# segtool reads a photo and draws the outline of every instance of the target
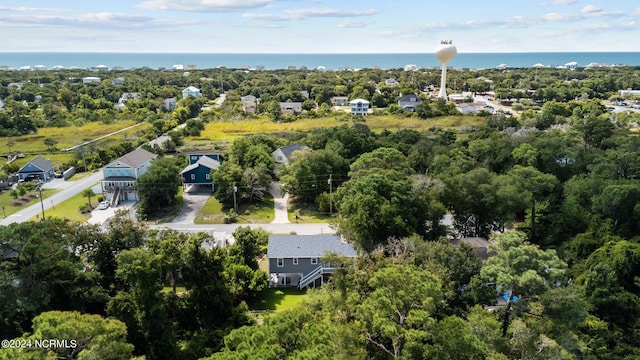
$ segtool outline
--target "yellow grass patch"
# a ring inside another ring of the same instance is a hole
[[[207,124],[199,137],[191,137],[186,140],[190,143],[196,143],[209,141],[218,142],[231,142],[237,138],[242,136],[261,133],[266,134],[271,134],[285,132],[304,132],[319,128],[326,128],[338,126],[345,124],[352,125],[354,120],[345,121],[349,116],[340,115],[320,118],[302,119],[286,123],[276,123],[266,117],[259,117],[255,119],[246,119],[211,122]],[[408,129],[425,130],[433,127],[442,128],[456,129],[462,126],[479,126],[485,123],[484,118],[473,116],[451,116],[429,119],[420,119],[416,117],[408,117],[388,115],[366,117],[364,123],[373,131]]]

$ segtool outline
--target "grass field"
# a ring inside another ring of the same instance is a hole
[[[2,212],[0,215],[5,216],[9,216],[12,214],[22,210],[40,201],[39,197],[36,197],[37,193],[34,193],[30,196],[26,195],[22,197],[26,200],[20,202],[20,205],[15,205],[13,197],[12,198],[10,194],[10,190],[4,190],[0,195],[0,209]],[[47,201],[45,200],[60,190],[56,189],[43,189],[42,191],[43,201]]]
[[[31,134],[10,138],[14,143],[11,147],[11,152],[27,154],[24,158],[16,159],[15,164],[21,167],[33,158],[36,155],[27,155],[30,154],[39,154],[53,162],[54,164],[59,165],[69,160],[73,157],[73,152],[57,152],[53,153],[49,151],[44,143],[44,139],[48,138],[52,138],[57,141],[56,148],[61,149],[70,147],[82,142],[94,139],[136,124],[132,121],[122,121],[114,124],[93,123],[89,123],[79,127],[74,126],[64,127],[39,128],[36,134]],[[107,138],[98,141],[98,148],[105,147],[124,141],[135,141],[137,133],[147,131],[152,125],[146,123],[139,126]],[[9,154],[9,148],[7,145],[9,138],[4,138],[0,143],[0,154]]]
[[[275,217],[273,201],[273,197],[269,194],[265,194],[262,201],[255,201],[251,204],[241,204],[238,209],[237,223],[245,224],[259,224],[270,223]],[[221,203],[213,196],[210,196],[194,220],[194,224],[220,224],[224,223],[224,219],[227,212],[223,210]],[[250,214],[244,214],[248,210]]]
[[[264,116],[253,119],[234,120],[213,122],[206,124],[205,130],[201,132],[200,136],[187,138],[187,142],[192,145],[204,142],[230,142],[239,137],[247,135],[262,133],[303,132],[318,128],[327,128],[352,123],[352,121],[344,121],[346,115],[342,114],[322,118],[302,119],[286,123],[277,123]],[[484,118],[473,116],[449,116],[423,120],[416,117],[406,117],[387,115],[365,117],[365,123],[373,131],[408,129],[425,130],[433,127],[440,128],[457,128],[461,126],[477,126],[484,123]]]
[[[251,310],[259,310],[280,311],[295,308],[306,296],[306,290],[300,290],[296,288],[268,288],[263,291],[261,295],[250,303],[249,306]]]
[[[90,214],[82,214],[79,210],[80,206],[87,204],[88,199],[81,192],[45,211],[45,216],[50,217],[66,218],[67,219],[80,222],[84,222],[90,218]],[[95,195],[91,197],[92,207],[98,206],[98,199],[100,195]]]

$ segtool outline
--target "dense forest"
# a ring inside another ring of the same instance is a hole
[[[214,240],[208,235],[153,231],[120,215],[103,231],[94,226],[56,219],[0,227],[0,336],[4,339],[78,339],[81,347],[58,349],[1,349],[0,359],[51,358],[248,359],[631,359],[640,357],[640,139],[636,130],[640,115],[632,111],[612,112],[607,107],[611,101],[622,101],[619,90],[640,88],[640,69],[629,67],[585,69],[521,69],[448,72],[451,90],[490,94],[513,110],[513,114],[480,112],[481,125],[444,128],[435,125],[438,117],[456,115],[456,107],[423,91],[439,81],[439,71],[364,70],[357,72],[197,70],[185,77],[181,72],[142,70],[109,73],[100,84],[81,84],[86,71],[0,72],[0,95],[6,106],[0,113],[0,129],[8,140],[50,126],[74,126],[93,121],[111,122],[125,119],[152,123],[155,133],[172,133],[173,146],[158,151],[172,156],[209,124],[266,117],[277,123],[336,116],[344,120],[344,125],[287,133],[246,135],[224,148],[225,162],[210,175],[219,186],[214,195],[229,209],[235,194],[240,202],[253,202],[276,169],[269,154],[282,145],[297,143],[308,147],[278,170],[278,179],[294,204],[331,214],[337,232],[359,249],[357,260],[331,259],[344,265],[322,289],[308,289],[306,299],[294,309],[261,316],[250,311],[267,286],[267,274],[259,269],[257,260],[265,251],[268,233],[243,227],[234,232],[235,244],[225,249],[205,246]],[[366,117],[334,112],[329,101],[333,95],[371,100],[375,112]],[[370,118],[380,115],[420,119],[429,125],[426,130],[409,128],[371,129]],[[468,245],[452,245],[450,240],[470,237],[490,238],[490,257],[481,260]],[[175,110],[163,109],[164,98],[180,98],[180,91],[191,84],[202,89],[203,97],[180,99]],[[395,105],[400,94],[416,93],[425,100],[414,112],[407,112]],[[280,101],[302,101],[304,111],[297,115],[279,114]],[[257,114],[244,114],[240,96],[253,95],[260,99]],[[128,100],[124,109],[113,108],[124,92],[142,94],[137,100]],[[219,108],[207,105],[223,91],[227,99]],[[386,78],[396,78],[400,86],[385,86]],[[452,217],[452,229],[443,225],[442,218]],[[115,77],[124,77],[124,84],[111,84]],[[186,130],[170,130],[184,122]]]

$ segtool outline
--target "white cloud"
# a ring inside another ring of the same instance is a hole
[[[273,2],[273,0],[147,0],[136,6],[143,9],[164,10],[169,10],[193,12],[227,12],[240,11],[264,7]]]
[[[14,26],[63,27],[97,28],[101,29],[106,28],[136,29],[140,30],[147,29],[153,29],[192,24],[192,21],[184,21],[158,20],[145,16],[104,12],[99,13],[91,13],[75,14],[71,16],[37,15],[4,15],[0,14],[0,23],[6,23]]]
[[[552,3],[554,5],[568,5],[573,4],[577,2],[577,0],[553,0]]]
[[[580,11],[584,14],[588,14],[601,13],[603,9],[599,8],[598,8],[592,5],[587,5]]]
[[[361,21],[347,20],[337,25],[337,27],[342,28],[356,28],[365,27],[373,23],[370,21]]]
[[[338,18],[345,17],[354,17],[369,16],[377,14],[379,11],[374,9],[358,10],[339,9],[329,8],[306,8],[304,9],[289,9],[285,10],[280,14],[259,14],[251,13],[243,14],[243,17],[257,20],[272,21],[279,21],[302,20],[307,18],[320,17],[334,17]]]

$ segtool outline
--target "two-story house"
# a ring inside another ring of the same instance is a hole
[[[369,111],[369,101],[362,99],[357,99],[353,100],[349,103],[350,107],[350,113],[354,115],[367,115]]]
[[[183,99],[185,99],[189,96],[193,96],[197,98],[201,96],[201,90],[193,86],[189,86],[182,91],[182,95]]]
[[[324,261],[323,257],[330,254],[336,254],[344,257],[355,258],[358,254],[353,246],[335,235],[269,235],[267,256],[269,261],[270,286],[296,286],[302,289],[309,286],[317,286],[322,285],[340,264],[334,264]]]
[[[424,101],[415,94],[410,94],[400,97],[398,100],[398,106],[402,108],[402,109],[406,111],[413,112],[415,111],[417,105],[421,104]]]
[[[210,186],[211,192],[215,191],[215,186],[210,175],[212,170],[218,169],[221,163],[222,159],[219,154],[189,154],[189,165],[184,168],[180,173],[184,189],[188,185],[203,185]]]
[[[101,182],[102,191],[105,196],[106,200],[110,201],[112,207],[117,206],[120,201],[139,201],[137,190],[137,179],[146,172],[157,155],[150,152],[142,148],[138,148],[133,151],[124,155],[103,167],[103,179]]]

